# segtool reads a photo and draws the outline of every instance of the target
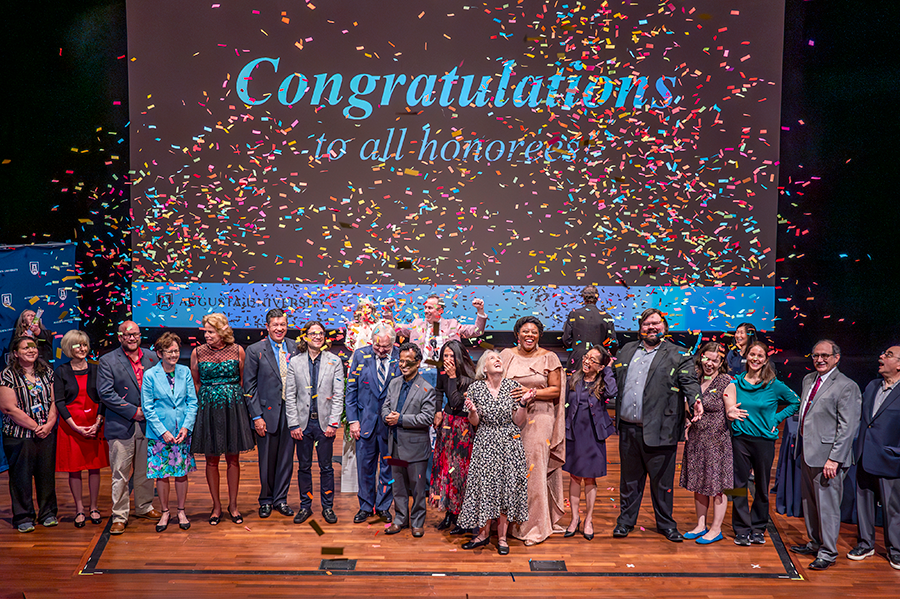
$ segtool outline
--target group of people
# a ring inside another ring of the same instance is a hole
[[[413,537],[422,537],[428,503],[446,513],[438,528],[473,535],[462,549],[485,547],[496,529],[498,553],[509,553],[508,535],[533,546],[555,533],[592,539],[597,479],[607,474],[606,439],[617,432],[621,462],[620,511],[612,536],[623,539],[634,530],[648,477],[657,530],[670,541],[721,542],[729,494],[733,496],[732,524],[735,545],[765,544],[769,480],[780,422],[800,411],[796,451],[803,464],[803,501],[809,541],[791,551],[815,557],[811,569],[825,569],[835,563],[843,479],[854,459],[858,465],[859,543],[847,556],[858,561],[873,554],[875,498],[885,507],[885,537],[890,565],[900,570],[900,440],[900,347],[892,347],[879,357],[879,379],[863,392],[837,369],[841,350],[828,339],[815,345],[811,372],[798,396],[777,378],[766,346],[749,323],[738,326],[732,351],[712,341],[693,354],[669,340],[665,314],[648,308],[639,318],[639,339],[618,349],[612,321],[596,307],[596,288],[584,289],[585,307],[570,313],[562,340],[573,349],[568,375],[556,354],[540,346],[544,324],[534,316],[521,317],[514,326],[515,346],[499,352],[488,348],[475,362],[461,340],[482,334],[487,320],[482,300],[475,299],[476,325],[443,318],[443,298],[431,295],[424,304],[424,316],[407,325],[394,323],[391,300],[376,317],[373,304],[363,304],[345,344],[353,351],[348,367],[331,351],[323,324],[306,322],[296,343],[287,338],[287,314],[276,308],[266,315],[266,337],[245,350],[236,342],[224,314],[209,314],[202,320],[205,342],[190,353],[190,368],[180,365],[181,338],[166,331],[154,343],[155,356],[141,349],[139,325],[129,321],[118,327],[120,347],[90,364],[90,341],[82,331],[67,332],[61,344],[70,361],[53,372],[42,358],[34,336],[17,336],[0,388],[5,451],[9,462],[14,525],[22,532],[57,524],[54,471],[69,471],[78,527],[102,521],[97,506],[100,468],[112,468],[112,535],[124,532],[130,512],[128,481],[133,478],[135,516],[156,519],[160,533],[170,524],[169,479],[176,481],[176,521],[182,530],[191,527],[184,510],[188,473],[196,469],[193,455],[204,454],[212,506],[208,524],[217,525],[224,514],[219,492],[219,459],[225,454],[228,493],[227,516],[234,524],[244,521],[237,504],[241,454],[258,446],[261,519],[276,511],[302,524],[313,511],[312,455],[317,452],[322,518],[335,524],[333,443],[345,420],[356,447],[359,509],[352,521],[360,524],[376,516],[387,523],[386,535],[409,529]],[[697,524],[682,536],[672,515],[677,446],[685,441],[679,484],[695,495]],[[296,452],[300,507],[295,514],[287,501]],[[566,514],[563,473],[569,474],[569,526],[559,525]],[[89,508],[82,500],[82,471],[88,470]],[[162,510],[152,507],[154,478]]]

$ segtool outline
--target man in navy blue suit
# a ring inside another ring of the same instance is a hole
[[[860,561],[874,554],[875,518],[875,499],[879,496],[883,507],[884,527],[884,541],[890,566],[900,571],[900,384],[900,346],[892,346],[880,354],[878,373],[882,376],[868,384],[862,397],[861,421],[858,436],[854,444],[857,467],[858,544],[846,555],[851,560]]]
[[[348,374],[345,406],[351,434],[356,441],[358,476],[358,495],[360,508],[354,519],[354,523],[363,523],[375,513],[387,522],[393,521],[389,510],[393,500],[391,486],[392,478],[390,466],[383,459],[389,457],[387,436],[388,428],[379,415],[386,396],[388,384],[392,378],[399,376],[398,349],[394,346],[396,337],[392,326],[378,324],[372,331],[372,344],[354,352]]]

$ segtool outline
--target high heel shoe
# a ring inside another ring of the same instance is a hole
[[[586,540],[591,541],[594,537],[594,533],[588,533],[584,532],[583,535]]]
[[[191,525],[189,519],[186,523],[182,523],[179,517],[179,528],[183,530],[187,530],[190,529]],[[184,508],[180,508],[179,507],[178,512],[184,514]],[[185,513],[185,518],[187,521],[187,517]]]
[[[164,524],[157,524],[155,528],[157,533],[161,533],[165,531],[168,527],[169,519],[167,515],[166,519],[166,523]],[[166,510],[162,510],[162,514],[169,514],[169,510],[167,508]]]
[[[580,518],[576,522],[575,528],[572,530],[566,530],[564,534],[564,538],[570,538],[574,536],[578,531],[580,524]]]
[[[484,539],[480,541],[475,541],[474,538],[460,547],[465,550],[469,550],[474,549],[485,546],[489,543],[490,539],[490,535]]]
[[[444,530],[451,527],[455,524],[456,519],[452,513],[447,511],[444,519],[435,527],[439,530]]]

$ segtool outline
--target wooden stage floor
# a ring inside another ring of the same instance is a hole
[[[511,554],[499,557],[495,544],[470,552],[459,548],[469,537],[453,537],[434,528],[444,515],[430,509],[424,538],[414,540],[407,531],[386,537],[383,522],[352,524],[358,505],[355,493],[337,493],[335,509],[340,522],[330,526],[321,519],[317,496],[312,520],[325,532],[320,536],[308,522],[298,526],[276,512],[264,521],[256,514],[258,486],[255,451],[242,456],[242,482],[239,502],[246,521],[238,526],[225,518],[216,528],[206,523],[210,507],[201,458],[191,478],[187,505],[192,527],[188,532],[179,530],[174,516],[167,532],[156,534],[153,521],[131,519],[124,535],[109,537],[109,523],[73,528],[74,509],[65,474],[56,476],[61,526],[22,535],[11,528],[7,474],[0,475],[0,548],[0,597],[220,597],[343,596],[552,597],[597,593],[605,596],[682,597],[717,596],[762,598],[791,596],[893,598],[900,596],[900,572],[889,568],[879,531],[875,556],[857,564],[842,556],[855,544],[855,526],[843,525],[837,565],[824,572],[807,572],[810,558],[790,554],[786,547],[806,540],[803,520],[773,514],[765,546],[740,547],[733,545],[729,511],[725,526],[726,540],[709,546],[670,543],[656,533],[649,496],[645,498],[638,527],[627,539],[613,539],[610,534],[618,512],[618,458],[616,442],[610,442],[610,474],[599,481],[594,520],[596,538],[589,542],[579,534],[567,540],[559,534],[532,548],[510,538]],[[682,533],[694,525],[692,494],[676,487],[675,515]],[[100,508],[109,516],[109,470],[103,472]],[[295,509],[300,505],[295,481],[288,500]],[[335,465],[336,484],[339,488],[340,466]],[[319,487],[314,465],[314,486]]]

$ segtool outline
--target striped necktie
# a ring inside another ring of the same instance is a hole
[[[380,392],[384,390],[387,377],[389,369],[389,358],[379,358],[378,376],[379,386],[379,390]]]
[[[282,342],[279,346],[278,359],[279,369],[282,385],[282,400],[284,401],[286,397],[286,386],[285,381],[287,373],[287,366],[286,353]]]

